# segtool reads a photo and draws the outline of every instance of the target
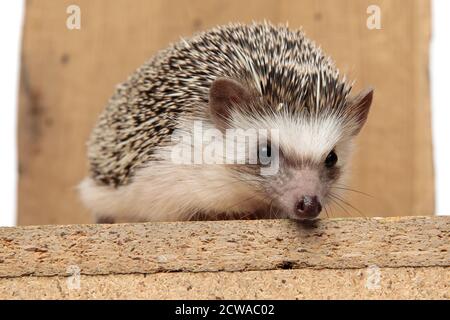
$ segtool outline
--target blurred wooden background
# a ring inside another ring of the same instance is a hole
[[[89,214],[81,205],[76,192],[76,186],[87,173],[85,142],[96,119],[117,84],[122,81],[151,55],[171,42],[216,25],[236,21],[245,22],[267,20],[275,23],[288,22],[291,27],[303,27],[309,37],[315,40],[336,62],[341,71],[356,81],[356,91],[369,84],[375,87],[375,100],[368,123],[359,139],[353,165],[353,172],[348,186],[372,195],[348,194],[347,199],[366,216],[425,215],[434,213],[434,190],[431,139],[428,73],[428,49],[430,34],[430,14],[429,1],[419,0],[384,1],[376,0],[245,0],[154,0],[150,1],[142,0],[78,0],[76,4],[81,8],[81,30],[66,29],[67,8],[73,1],[51,0],[28,1],[26,5],[26,17],[24,26],[19,109],[19,225],[85,223],[91,221]],[[374,4],[381,8],[381,30],[370,30],[366,27],[367,7]],[[347,213],[336,207],[334,216],[362,215],[353,209]]]

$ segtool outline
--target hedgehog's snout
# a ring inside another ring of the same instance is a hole
[[[320,213],[322,209],[322,206],[317,196],[311,196],[308,195],[300,197],[296,204],[295,211],[299,219],[312,219],[317,217]]]
[[[325,201],[326,186],[320,179],[318,171],[310,168],[300,169],[295,168],[290,170],[289,174],[285,174],[288,178],[275,187],[277,192],[276,193],[280,195],[276,200],[279,205],[281,210],[285,212],[290,219],[314,219],[322,212],[322,201]]]

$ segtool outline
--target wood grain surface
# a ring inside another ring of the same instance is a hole
[[[70,266],[76,266],[83,275],[101,275],[114,274],[184,272],[252,271],[296,269],[346,269],[365,268],[372,265],[382,268],[421,267],[450,267],[450,217],[401,217],[403,218],[341,219],[320,220],[310,224],[302,224],[287,220],[271,220],[159,223],[99,225],[39,226],[8,228],[0,228],[0,277],[39,276],[65,276]]]
[[[230,272],[172,273],[80,276],[79,288],[74,289],[71,285],[70,279],[66,276],[41,277],[29,276],[14,278],[0,278],[0,299],[176,299],[211,299],[215,300],[232,299],[398,299],[450,299],[450,268],[436,267],[403,267],[401,268],[378,268],[379,278],[374,282],[370,268],[358,269],[305,269],[258,271]]]

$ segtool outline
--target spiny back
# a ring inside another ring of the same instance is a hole
[[[219,27],[179,42],[160,52],[132,74],[127,81],[119,86],[105,110],[101,115],[88,143],[91,175],[96,181],[113,186],[123,185],[129,182],[137,168],[142,166],[152,159],[155,147],[164,145],[170,141],[170,135],[177,126],[177,121],[181,118],[188,117],[205,118],[207,114],[208,91],[211,84],[217,77],[227,77],[241,81],[261,94],[265,101],[270,105],[277,105],[281,103],[296,112],[317,113],[342,113],[345,107],[345,101],[351,88],[344,80],[340,79],[338,71],[331,60],[326,56],[299,30],[290,30],[285,26],[274,26],[268,23],[256,24],[251,25],[235,24]]]

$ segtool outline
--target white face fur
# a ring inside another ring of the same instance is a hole
[[[284,106],[275,112],[260,112],[256,109],[246,110],[249,96],[246,96],[245,89],[233,80],[216,80],[211,89],[210,102],[212,117],[219,128],[264,129],[277,129],[277,136],[270,137],[270,147],[279,151],[272,152],[279,162],[279,168],[275,174],[262,177],[258,170],[247,170],[237,167],[231,167],[231,171],[235,169],[243,180],[259,181],[256,189],[262,194],[261,198],[270,206],[269,210],[274,210],[277,216],[296,219],[313,218],[317,216],[333,194],[338,194],[340,189],[339,185],[344,178],[347,169],[352,147],[352,141],[364,123],[370,106],[372,95],[371,91],[361,97],[355,98],[353,107],[349,107],[348,113],[344,116],[331,113],[312,116],[299,115],[289,111],[288,106]],[[215,99],[215,95],[220,98]]]
[[[270,144],[272,151],[272,157],[278,157],[278,169],[274,174],[263,177],[259,177],[268,199],[271,203],[271,210],[277,210],[278,215],[296,219],[312,217],[320,213],[320,207],[326,206],[330,193],[339,193],[336,187],[342,181],[347,170],[353,139],[345,135],[345,130],[342,126],[342,121],[333,116],[318,118],[313,121],[301,118],[296,118],[287,112],[261,117],[246,117],[241,113],[233,112],[229,126],[236,128],[276,128],[279,136],[270,138]],[[316,198],[317,205],[312,212],[299,212],[297,205],[305,197]],[[332,152],[336,155],[337,161],[328,168],[327,164],[327,158]],[[275,148],[279,148],[278,152],[274,152]]]

